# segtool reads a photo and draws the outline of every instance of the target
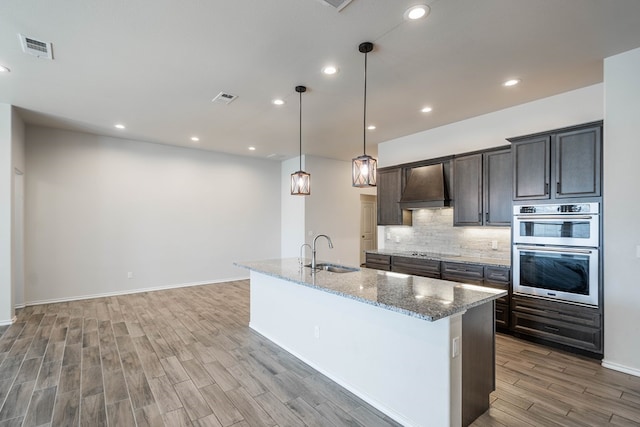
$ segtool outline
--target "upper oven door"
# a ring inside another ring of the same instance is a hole
[[[513,224],[513,243],[537,244],[571,246],[594,247],[599,247],[599,220],[597,214],[515,214]]]

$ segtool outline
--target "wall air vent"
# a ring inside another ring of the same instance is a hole
[[[49,42],[40,41],[33,38],[18,34],[22,49],[25,53],[41,58],[53,60],[52,44]]]
[[[220,92],[217,96],[212,99],[212,103],[216,104],[220,104],[227,105],[234,101],[234,100],[239,96],[224,92]]]
[[[336,8],[338,12],[339,12],[347,6],[353,0],[317,0],[324,4]]]

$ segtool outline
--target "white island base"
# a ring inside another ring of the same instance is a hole
[[[251,270],[250,281],[250,327],[395,420],[407,426],[462,426],[462,357],[454,354],[453,341],[461,343],[463,312],[432,322],[291,282]]]

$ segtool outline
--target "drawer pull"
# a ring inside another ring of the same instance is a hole
[[[544,328],[550,331],[554,332],[558,332],[561,330],[558,328],[554,327],[545,325]]]

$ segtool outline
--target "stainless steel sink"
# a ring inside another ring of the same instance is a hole
[[[359,271],[359,268],[339,265],[327,263],[320,263],[316,265],[316,270],[322,270],[335,273],[347,273],[352,272]],[[311,267],[311,263],[304,266],[307,267]]]

